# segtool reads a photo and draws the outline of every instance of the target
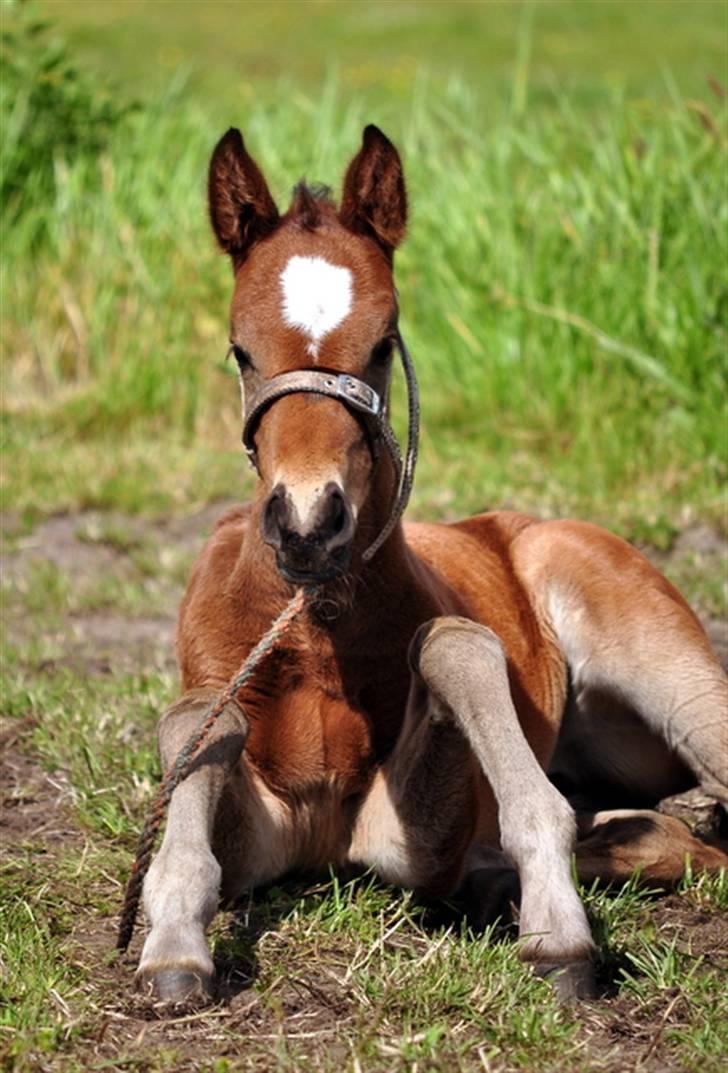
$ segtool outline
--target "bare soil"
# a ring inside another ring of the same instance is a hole
[[[0,845],[2,852],[10,854],[14,845],[27,841],[46,843],[50,846],[76,841],[81,838],[66,807],[69,802],[70,789],[63,773],[47,774],[18,744],[28,729],[28,722],[4,720],[0,726],[0,751],[3,761],[0,771]]]

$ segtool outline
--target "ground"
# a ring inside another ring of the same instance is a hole
[[[728,925],[725,880],[686,879],[679,891],[659,897],[630,886],[619,893],[586,896],[602,947],[600,1000],[559,1011],[546,985],[531,980],[516,962],[514,944],[494,936],[474,937],[463,932],[454,910],[417,907],[408,897],[371,881],[295,880],[261,893],[234,913],[221,914],[214,938],[223,1001],[208,1011],[154,1009],[132,993],[133,970],[142,939],[137,935],[127,958],[112,955],[123,886],[141,816],[157,775],[152,754],[155,712],[174,691],[174,613],[191,560],[224,503],[190,515],[166,520],[90,512],[52,517],[19,536],[12,517],[3,565],[5,607],[13,611],[5,667],[11,716],[3,720],[0,829],[7,947],[4,982],[16,1013],[1,1021],[6,1068],[22,1070],[173,1069],[248,1070],[507,1070],[516,1068],[614,1070],[718,1069],[725,1052],[726,1005],[719,976],[728,968]],[[682,534],[669,552],[653,553],[673,577],[717,568],[726,545],[713,530],[697,527]],[[727,652],[725,622],[703,614],[706,627],[725,660]]]

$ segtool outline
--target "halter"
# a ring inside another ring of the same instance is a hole
[[[293,393],[306,393],[323,395],[337,400],[352,410],[363,415],[372,446],[373,458],[377,461],[381,442],[387,447],[395,469],[397,490],[386,523],[371,545],[363,552],[363,561],[369,562],[387,539],[400,519],[410,497],[417,457],[419,425],[419,397],[416,377],[412,359],[401,335],[398,330],[395,342],[402,361],[406,379],[408,403],[408,431],[406,456],[403,464],[399,446],[388,419],[386,398],[382,397],[366,382],[349,374],[339,374],[310,369],[304,369],[280,374],[266,381],[246,405],[242,439],[251,465],[260,475],[254,438],[257,426],[263,413],[277,400]]]

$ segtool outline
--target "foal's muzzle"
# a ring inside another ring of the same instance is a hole
[[[309,512],[307,518],[301,519],[289,493],[284,485],[278,484],[269,495],[264,506],[262,518],[262,534],[264,541],[274,549],[279,572],[288,580],[295,583],[321,583],[342,575],[348,568],[351,556],[351,545],[355,530],[355,522],[353,512],[346,496],[337,484],[329,482]]]

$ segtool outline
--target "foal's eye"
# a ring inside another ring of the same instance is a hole
[[[371,358],[374,363],[379,364],[385,364],[391,357],[394,344],[394,340],[390,337],[385,337],[376,344],[372,351]]]
[[[245,350],[236,344],[231,342],[228,352],[228,356],[232,353],[237,363],[240,371],[242,372],[252,367],[252,361],[249,353]]]

